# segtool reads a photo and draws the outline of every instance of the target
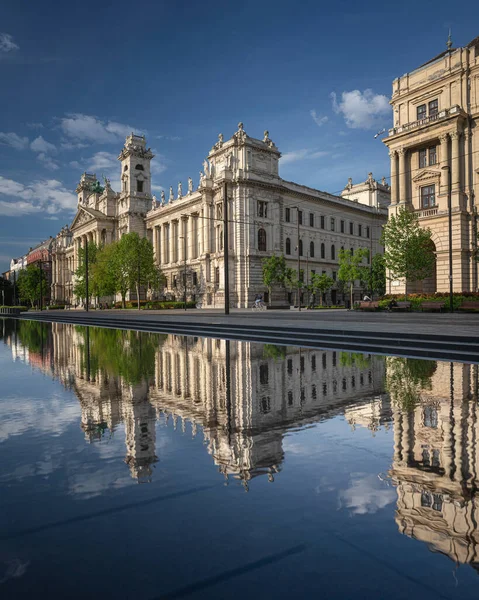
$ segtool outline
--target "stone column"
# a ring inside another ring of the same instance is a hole
[[[204,228],[205,248],[204,247],[205,253],[211,253],[211,224],[212,222],[210,218],[211,216],[211,206],[207,203],[205,210]]]
[[[204,247],[204,210],[202,207],[197,224],[197,234],[199,237],[199,254],[200,256],[205,252]]]
[[[451,163],[452,185],[452,189],[455,191],[459,191],[460,185],[460,170],[459,149],[460,133],[455,131],[451,133]]]
[[[175,252],[175,245],[177,233],[176,228],[177,230],[176,224],[174,221],[170,221],[169,228],[170,228],[169,243],[169,253],[170,263],[174,263],[177,259]]]
[[[192,235],[193,237],[193,245],[192,258],[198,258],[200,251],[199,228],[198,230],[199,217],[196,213],[193,217]]]
[[[196,239],[194,235],[194,219],[193,215],[189,215],[187,223],[187,243],[188,241],[187,250],[187,259],[191,259],[196,257],[195,247],[196,249]]]
[[[470,155],[469,151],[470,147],[471,132],[467,127],[464,132],[464,151],[465,171],[465,181],[464,190],[469,200],[470,199],[471,193],[471,184],[470,177],[471,179],[470,168]]]
[[[399,189],[399,196],[398,196],[400,203],[407,203],[407,166],[406,154],[407,150],[403,147],[399,149],[399,180],[400,184]]]
[[[391,162],[391,204],[397,204],[398,200],[398,181],[397,158],[398,155],[396,150],[391,150],[389,154]]]
[[[442,167],[450,165],[449,156],[448,145],[448,141],[449,137],[447,133],[440,136],[440,166]],[[441,170],[441,180],[440,185],[442,193],[447,193],[448,177],[448,170]]]
[[[179,260],[184,261],[187,255],[187,249],[186,226],[186,218],[182,217],[178,223],[179,233],[178,240],[179,238],[179,255],[177,258],[179,262]]]

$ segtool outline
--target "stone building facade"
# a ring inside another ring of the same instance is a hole
[[[289,267],[299,270],[305,286],[313,273],[326,274],[336,280],[340,249],[369,248],[371,256],[383,250],[378,241],[388,214],[384,208],[336,196],[281,179],[279,172],[280,153],[266,131],[262,140],[249,137],[240,122],[237,132],[226,142],[221,134],[203,164],[199,185],[195,187],[190,177],[185,192],[179,182],[176,194],[171,187],[167,198],[163,191],[159,200],[151,196],[151,152],[146,146],[145,137],[130,135],[120,155],[122,191],[113,192],[108,179],[100,186],[95,174],[84,173],[76,190],[78,197],[78,211],[70,227],[61,231],[55,239],[52,290],[54,301],[73,302],[73,275],[79,265],[80,251],[88,241],[107,245],[132,231],[151,239],[156,261],[167,278],[163,299],[183,300],[186,286],[186,297],[204,307],[222,307],[225,301],[224,270],[225,189],[228,199],[229,267],[230,278],[229,301],[231,307],[249,307],[257,293],[267,294],[262,278],[262,259],[284,253]],[[297,300],[294,292],[278,288],[273,291],[272,303],[291,304]],[[328,299],[333,305],[342,299],[335,284]],[[360,298],[360,288],[356,287],[356,298]],[[310,301],[305,292],[302,303]]]
[[[433,245],[431,250],[436,255],[436,270],[432,277],[422,282],[407,282],[408,292],[444,292],[449,290],[449,278],[448,184],[450,175],[452,190],[451,194],[453,283],[455,292],[476,291],[478,287],[477,262],[477,219],[475,198],[479,192],[479,137],[477,131],[479,115],[479,37],[464,47],[455,49],[449,40],[446,50],[413,71],[393,80],[392,104],[395,124],[384,141],[389,150],[391,161],[391,203],[388,215],[394,215],[402,208],[415,211],[422,226],[431,228]],[[404,293],[405,281],[393,281],[388,284],[390,293]]]
[[[339,249],[368,248],[372,255],[382,251],[379,242],[381,227],[386,221],[386,211],[283,180],[279,175],[280,153],[266,130],[262,139],[249,137],[241,122],[232,138],[225,141],[222,134],[204,162],[199,187],[195,190],[190,177],[185,194],[179,183],[177,196],[170,187],[168,202],[163,192],[161,202],[155,201],[146,216],[147,234],[153,243],[156,260],[167,278],[166,297],[182,299],[186,284],[188,297],[199,301],[202,307],[224,306],[225,299],[224,278],[224,200],[226,192],[228,201],[229,277],[230,281],[229,302],[232,307],[250,307],[256,294],[263,293],[267,299],[267,292],[262,280],[262,260],[272,255],[284,254],[289,267],[298,270],[298,255],[304,283],[308,283],[312,273],[327,274],[336,281]],[[273,289],[272,304],[292,304],[296,294],[281,289]],[[336,286],[332,290],[329,300],[334,304],[340,299]],[[361,291],[356,287],[357,298]],[[302,301],[308,302],[305,294]]]
[[[71,226],[63,229],[55,238],[52,273],[52,297],[54,302],[74,302],[73,290],[74,282],[74,274],[80,263],[80,249],[85,248],[86,242],[94,242],[98,245],[107,244],[120,239],[124,233],[136,232],[142,237],[146,235],[145,219],[146,213],[151,207],[151,160],[154,156],[146,144],[145,137],[132,134],[126,138],[125,144],[118,158],[121,170],[121,192],[113,192],[109,180],[105,179],[103,186],[99,183],[95,174],[83,173],[76,189],[78,197],[78,209]]]
[[[391,189],[384,176],[380,183],[374,179],[372,173],[370,172],[366,181],[355,184],[354,185],[351,178],[348,179],[348,183],[341,193],[341,197],[347,199],[357,202],[364,205],[387,210],[390,204],[391,198]]]

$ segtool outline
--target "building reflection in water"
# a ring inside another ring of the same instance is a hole
[[[479,571],[479,535],[477,523],[479,500],[477,489],[479,470],[478,437],[479,432],[478,385],[478,365],[428,361],[421,361],[416,369],[407,369],[407,359],[387,358],[387,386],[390,392],[394,421],[394,455],[390,476],[397,489],[397,501],[396,522],[400,532],[428,544],[431,551],[443,553],[457,563],[468,563]],[[402,379],[402,386],[396,385]]]
[[[288,431],[342,414],[353,429],[365,426],[373,433],[394,423],[394,446],[389,482],[397,489],[396,521],[400,532],[427,544],[432,551],[443,553],[457,563],[468,563],[479,570],[477,513],[479,458],[477,443],[479,433],[478,394],[478,366],[390,357],[386,359],[370,355],[264,345],[253,343],[80,327],[27,321],[3,321],[3,339],[11,348],[14,359],[24,361],[52,375],[75,392],[81,406],[81,426],[90,444],[112,434],[123,423],[125,435],[125,461],[133,478],[141,482],[151,481],[156,461],[157,421],[172,423],[175,428],[203,436],[208,453],[225,478],[239,480],[247,490],[252,477],[265,476],[272,482],[281,470],[284,457],[283,440]]]
[[[94,442],[112,434],[120,423],[124,424],[127,463],[132,476],[140,482],[150,482],[156,458],[156,420],[164,420],[185,431],[188,423],[193,436],[201,429],[207,450],[226,479],[240,479],[247,490],[251,478],[264,474],[273,482],[283,463],[283,438],[289,430],[345,413],[350,424],[370,418],[368,426],[372,429],[391,420],[390,411],[386,407],[378,421],[376,408],[388,405],[384,393],[384,358],[362,354],[354,354],[201,338],[84,327],[54,323],[50,325],[33,321],[5,321],[10,329],[4,332],[4,339],[12,348],[13,355],[50,374],[76,393],[81,406],[81,426],[88,442]]]

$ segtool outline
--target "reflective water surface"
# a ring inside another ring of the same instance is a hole
[[[0,457],[0,597],[5,598],[224,598],[478,598],[479,530],[477,525],[479,462],[478,366],[298,348],[3,319],[0,323]]]

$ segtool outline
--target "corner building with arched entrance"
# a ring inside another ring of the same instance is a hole
[[[455,292],[478,290],[477,260],[477,222],[475,198],[479,192],[479,135],[477,128],[479,117],[479,36],[464,47],[454,49],[450,40],[445,51],[413,71],[394,80],[392,99],[394,125],[384,142],[388,147],[391,163],[391,202],[388,216],[395,215],[402,207],[416,212],[420,225],[432,231],[433,252],[436,256],[436,269],[432,277],[421,282],[407,282],[407,292],[447,292],[449,288],[449,240],[448,177],[451,176],[451,187],[453,287]],[[405,281],[388,281],[387,293],[405,293]]]

